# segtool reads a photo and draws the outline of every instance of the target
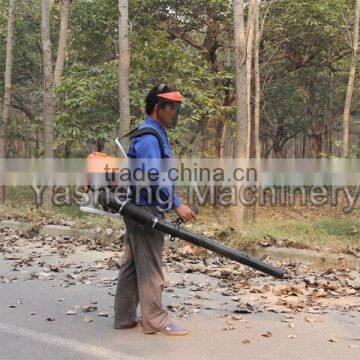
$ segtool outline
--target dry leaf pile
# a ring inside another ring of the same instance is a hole
[[[205,250],[186,244],[178,249],[167,248],[164,253],[165,270],[179,275],[180,280],[165,283],[165,291],[173,301],[166,307],[173,317],[189,317],[208,310],[216,312],[218,318],[225,318],[224,331],[234,330],[236,324],[243,323],[246,327],[248,320],[242,315],[259,312],[272,312],[285,314],[282,320],[287,323],[290,329],[295,329],[294,315],[304,313],[304,321],[311,323],[322,321],[312,315],[318,316],[332,310],[344,312],[356,311],[360,313],[360,272],[343,267],[333,268],[321,272],[312,270],[305,266],[292,263],[274,261],[268,258],[264,260],[274,265],[284,267],[287,276],[281,280],[270,277],[235,262],[211,254]],[[64,287],[75,286],[79,284],[110,288],[106,291],[110,297],[114,295],[121,255],[122,244],[116,242],[111,244],[96,240],[90,240],[83,237],[48,236],[5,229],[0,229],[0,254],[9,264],[11,270],[0,275],[0,283],[9,284],[19,281],[30,281],[36,279],[50,283],[55,287]],[[87,264],[68,261],[68,257],[78,251],[99,250],[103,252],[112,252],[106,259],[93,261]],[[69,309],[65,314],[75,316],[80,313],[87,313],[99,311],[95,301],[89,304],[82,304],[79,309]],[[97,315],[103,317],[112,317],[111,312],[101,311]],[[85,316],[83,321],[92,322],[95,317]],[[272,332],[263,332],[262,337],[272,337]],[[52,255],[59,259],[56,263],[49,261]],[[48,315],[47,321],[55,321],[54,317]],[[245,338],[242,343],[246,344],[251,341]],[[289,335],[289,339],[295,339],[295,335]],[[14,309],[20,304],[12,304]],[[336,342],[335,337],[328,341]],[[196,280],[201,275],[201,280]]]

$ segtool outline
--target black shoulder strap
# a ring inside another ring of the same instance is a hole
[[[157,139],[160,147],[161,157],[162,158],[166,158],[165,154],[164,145],[163,141],[161,137],[155,129],[150,127],[145,127],[141,129],[137,128],[136,128],[128,133],[120,137],[120,139],[127,137],[131,138],[129,139],[133,139],[139,137],[140,137],[146,134],[150,134],[154,135]]]

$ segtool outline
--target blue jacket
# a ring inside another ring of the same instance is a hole
[[[157,138],[151,134],[144,134],[146,135],[132,139],[129,146],[128,155],[129,158],[144,159],[152,159],[145,163],[147,169],[154,168],[161,172],[161,155],[160,146]],[[153,195],[150,203],[148,203],[148,193],[146,189],[141,189],[140,192],[139,201],[136,201],[135,196],[135,185],[130,186],[133,192],[133,201],[139,205],[146,205],[157,206],[161,208],[169,210],[178,207],[181,203],[180,199],[176,196],[174,185],[168,183],[165,185],[161,185],[161,189],[159,189],[160,196],[163,203],[161,204],[155,199],[155,192],[159,185],[151,185]],[[163,142],[164,147],[165,158],[171,158],[172,156],[170,147],[165,130],[157,121],[153,120],[150,116],[146,116],[145,120],[139,127],[139,129],[150,127],[156,130]]]

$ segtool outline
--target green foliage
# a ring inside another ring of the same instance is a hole
[[[224,123],[232,130],[235,118],[234,89],[233,14],[231,1],[215,0],[129,0],[131,57],[130,87],[131,127],[136,126],[143,118],[145,94],[156,83],[165,82],[181,91],[186,98],[178,128],[169,134],[176,154],[182,153],[198,155],[200,150],[193,142],[194,137],[201,137],[209,126],[220,130]],[[261,4],[261,21],[264,25],[260,49],[262,93],[261,132],[262,138],[271,144],[271,131],[276,132],[281,125],[290,136],[300,130],[305,134],[311,131],[310,107],[316,108],[318,125],[325,128],[331,120],[335,130],[341,126],[339,116],[343,108],[347,82],[350,50],[346,39],[352,26],[353,4],[352,0],[286,1],[275,1],[268,10],[269,1],[263,0]],[[118,72],[117,63],[118,47],[117,0],[78,0],[71,2],[69,39],[65,67],[62,78],[56,89],[56,143],[58,156],[83,156],[102,138],[111,146],[118,130]],[[42,87],[41,12],[39,0],[17,2],[13,75],[14,90],[18,112],[10,129],[12,138],[32,135],[42,127]],[[0,0],[0,96],[3,91],[7,10],[7,0]],[[55,64],[60,22],[61,2],[55,0],[51,15],[51,28],[53,59]],[[359,78],[357,75],[353,98],[352,122],[359,117]],[[30,119],[20,104],[32,110],[34,117]],[[193,40],[193,44],[180,35],[185,35]],[[286,51],[288,55],[274,59]],[[312,94],[307,100],[306,94]]]
[[[208,70],[207,64],[199,55],[187,52],[178,41],[170,41],[162,32],[150,29],[139,32],[133,32],[131,36],[132,50],[130,84],[132,123],[133,127],[140,122],[143,116],[144,100],[146,94],[155,83],[165,82],[180,90],[186,99],[183,109],[184,116],[181,117],[177,131],[169,135],[173,141],[179,141],[184,132],[191,128],[197,129],[205,116],[215,115],[219,117],[219,111],[212,111],[220,106],[221,100],[212,84],[215,78]],[[71,152],[80,155],[85,150],[83,145],[87,142],[93,144],[100,138],[107,139],[111,145],[116,135],[118,117],[117,64],[115,60],[99,65],[83,65],[79,63],[73,65],[67,72],[66,78],[62,80],[56,90],[57,107],[56,124],[57,146],[71,146]],[[220,78],[222,74],[216,76]]]
[[[71,11],[70,24],[71,29],[70,36],[70,46],[69,51],[71,55],[72,61],[80,62],[86,65],[99,65],[103,63],[116,58],[117,50],[117,22],[118,12],[117,8],[118,0],[80,0],[73,3]]]
[[[340,116],[343,110],[347,84],[350,49],[346,40],[347,32],[351,30],[349,25],[353,10],[353,2],[348,0],[337,1],[333,0],[309,1],[302,1],[274,2],[267,15],[262,39],[260,57],[264,64],[261,69],[263,81],[263,109],[267,114],[275,132],[279,122],[285,123],[288,132],[294,133],[300,126],[306,135],[314,131],[314,126],[321,129],[334,128],[340,129]],[[357,94],[354,89],[353,105],[357,102]],[[269,130],[263,127],[262,134],[266,136]],[[314,124],[311,114],[316,114],[316,120]]]
[[[55,122],[56,136],[56,143],[57,147],[66,147],[68,153],[77,156],[81,156],[85,155],[86,148],[83,147],[87,143],[94,145],[97,140],[108,137],[115,133],[117,126],[118,117],[117,104],[117,79],[116,62],[113,61],[99,66],[86,66],[79,64],[75,65],[70,69],[66,78],[64,78],[56,89],[57,111]]]

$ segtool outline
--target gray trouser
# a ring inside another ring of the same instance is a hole
[[[153,333],[160,330],[169,325],[171,321],[167,313],[162,307],[162,294],[164,283],[164,279],[162,271],[162,254],[164,243],[164,236],[161,232],[156,231],[130,219],[124,218],[127,230],[127,242],[120,267],[114,305],[115,316],[114,325],[115,328],[124,328],[134,324],[136,317],[136,311],[138,303],[140,302],[141,314],[143,321],[143,331],[146,333]],[[149,206],[144,206],[150,213],[159,217],[164,217],[155,207]]]

